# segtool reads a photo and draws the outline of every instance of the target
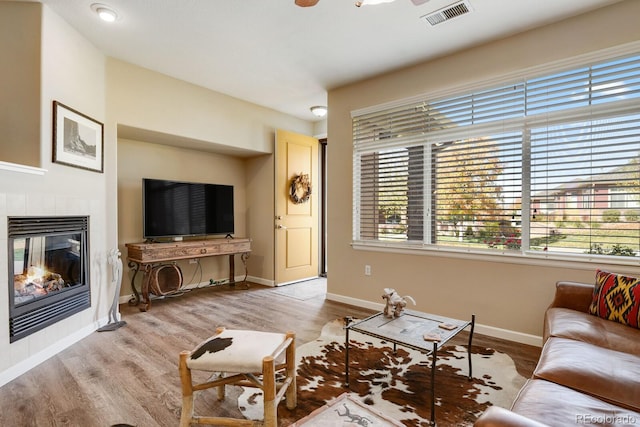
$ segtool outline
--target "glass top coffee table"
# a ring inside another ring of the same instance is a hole
[[[471,348],[475,323],[475,315],[471,315],[471,320],[467,321],[443,317],[411,310],[406,310],[398,317],[388,318],[381,312],[359,321],[349,322],[345,328],[345,386],[349,388],[349,335],[351,330],[386,341],[393,343],[393,350],[396,351],[396,345],[401,345],[420,352],[428,356],[432,355],[431,366],[431,424],[435,426],[435,378],[437,355],[438,348],[442,346],[466,328],[470,327],[467,349],[469,369],[468,378],[472,379],[472,369]]]

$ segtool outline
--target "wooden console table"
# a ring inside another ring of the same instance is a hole
[[[174,262],[179,260],[228,255],[229,259],[229,285],[235,286],[235,255],[240,254],[244,265],[245,273],[243,284],[248,287],[246,282],[247,274],[246,261],[251,251],[251,238],[219,238],[217,239],[190,240],[162,243],[133,243],[127,244],[129,267],[134,273],[131,279],[131,285],[134,295],[128,302],[132,305],[138,305],[142,302],[141,311],[146,311],[150,309],[149,286],[149,281],[152,269],[156,266],[170,262]],[[144,273],[140,293],[135,286],[135,279],[140,269]]]

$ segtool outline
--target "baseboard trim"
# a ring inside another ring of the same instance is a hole
[[[492,337],[538,347],[542,347],[542,338],[543,337],[519,332],[476,323],[475,326],[475,332]],[[326,299],[358,307],[379,311],[383,310],[384,304],[344,296],[331,293],[327,293]]]
[[[247,276],[247,281],[258,284],[271,287],[275,287],[275,281],[253,276]]]
[[[108,317],[104,317],[59,340],[52,345],[12,366],[6,370],[0,373],[0,387],[1,387],[37,366],[50,358],[54,356],[93,333],[99,328],[108,323]]]
[[[542,337],[538,336],[505,329],[481,324],[476,324],[476,331],[481,334],[489,336],[519,343],[538,347],[542,347]]]

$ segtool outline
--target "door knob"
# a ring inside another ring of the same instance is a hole
[[[277,226],[276,224],[276,229],[286,229],[287,227],[283,225],[279,224]]]

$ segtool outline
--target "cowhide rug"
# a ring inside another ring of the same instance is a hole
[[[426,426],[430,417],[430,359],[423,354],[400,346],[393,352],[392,344],[354,332],[350,334],[350,386],[348,391],[344,386],[345,375],[345,349],[343,323],[341,319],[325,324],[319,338],[295,349],[298,362],[298,406],[293,410],[288,410],[283,400],[278,407],[279,426],[287,426],[300,419],[346,391],[350,392],[351,397],[373,407],[377,411],[408,426]],[[439,426],[470,426],[483,411],[492,405],[509,407],[525,380],[516,370],[513,360],[507,355],[488,348],[472,346],[473,379],[468,381],[468,363],[466,346],[447,346],[440,348],[438,354],[436,378],[436,421]],[[261,419],[263,412],[260,390],[247,388],[238,397],[238,407],[247,419]]]

